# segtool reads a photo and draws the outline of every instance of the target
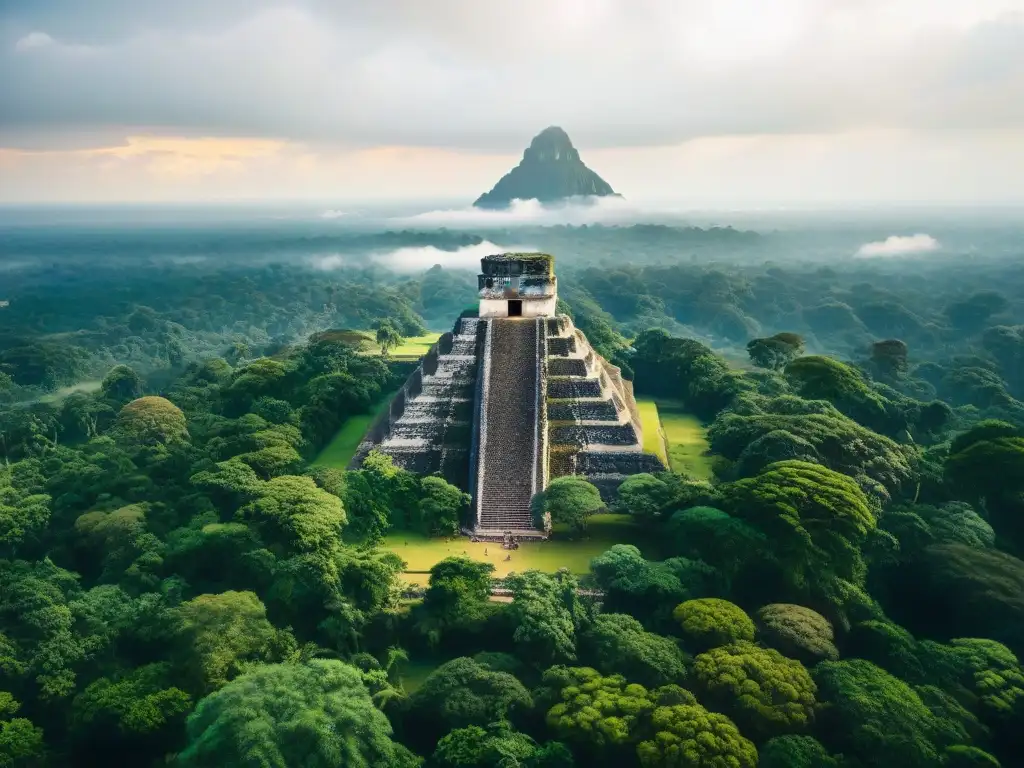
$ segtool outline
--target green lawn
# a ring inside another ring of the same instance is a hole
[[[340,469],[344,469],[355,454],[359,444],[376,417],[387,409],[395,393],[393,392],[385,395],[372,413],[354,416],[345,421],[334,437],[322,450],[312,463],[316,466],[322,466]]]
[[[471,542],[466,536],[450,540],[429,538],[419,533],[404,531],[392,532],[385,537],[384,545],[406,561],[408,571],[428,571],[434,564],[447,557],[464,555],[480,561],[490,562],[495,566],[494,575],[498,577],[531,569],[554,572],[563,566],[580,575],[588,573],[590,560],[617,543],[635,544],[648,556],[657,555],[654,543],[628,515],[602,514],[592,518],[587,539],[575,541],[568,540],[563,532],[556,528],[551,540],[538,542],[522,542],[519,549],[512,552],[505,551],[499,543]],[[405,573],[402,579],[413,584],[426,585],[428,578],[427,573]],[[504,558],[510,554],[512,559],[506,562]]]
[[[658,400],[658,410],[662,427],[667,441],[669,465],[673,471],[684,472],[700,479],[711,479],[713,475],[710,458],[705,453],[709,447],[706,437],[706,428],[698,418],[684,410],[679,403]]]
[[[640,416],[643,433],[643,451],[654,454],[660,457],[664,463],[668,466],[668,457],[666,453],[665,438],[662,428],[657,405],[652,399],[641,398],[636,401]]]
[[[389,350],[389,357],[399,359],[417,359],[425,355],[431,346],[437,342],[442,334],[432,332],[421,336],[407,337],[402,344]],[[380,354],[380,348],[373,339],[373,332],[368,332],[368,343],[362,347],[365,354]]]

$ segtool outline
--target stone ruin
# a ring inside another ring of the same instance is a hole
[[[547,533],[531,518],[530,499],[558,476],[579,475],[596,484],[608,498],[627,475],[666,470],[659,457],[642,451],[643,434],[631,383],[621,377],[620,370],[596,353],[568,316],[556,314],[557,284],[551,255],[530,253],[493,255],[483,258],[479,284],[480,307],[477,316],[460,316],[451,332],[441,336],[365,436],[349,468],[357,468],[372,449],[390,455],[397,466],[422,474],[438,474],[472,494],[471,532],[478,537],[499,540],[509,532],[518,537],[543,537]]]

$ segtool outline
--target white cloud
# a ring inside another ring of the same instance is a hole
[[[933,237],[924,233],[907,236],[891,235],[883,241],[878,241],[866,243],[859,248],[856,255],[860,257],[887,257],[931,252],[939,249],[940,243]]]
[[[526,225],[569,225],[630,223],[673,215],[678,211],[638,205],[620,197],[580,197],[556,205],[544,205],[535,199],[513,201],[507,209],[493,210],[470,207],[431,211],[396,220],[397,225],[420,228],[444,227],[463,228],[499,228]]]
[[[22,37],[15,42],[14,49],[17,53],[53,45],[55,42],[51,36],[43,32],[35,31]]]
[[[0,36],[9,28],[22,30],[21,43],[41,46],[38,55],[0,58],[1,131],[39,136],[71,126],[84,128],[158,126],[174,131],[369,145],[441,146],[517,152],[540,127],[559,122],[583,147],[661,145],[712,135],[827,132],[873,128],[1019,128],[1024,122],[1024,51],[1024,0],[777,0],[772,4],[751,0],[525,0],[512,4],[438,0],[384,0],[374,3],[310,0],[252,0],[248,3],[133,3],[110,0],[86,11],[60,3],[6,5],[0,12]]]
[[[433,246],[401,248],[388,253],[374,256],[374,260],[398,272],[413,272],[425,270],[437,264],[445,268],[478,270],[481,260],[484,256],[512,251],[517,252],[528,252],[536,249],[531,246],[518,245],[510,246],[502,246],[489,241],[485,241],[479,244],[461,247],[453,251],[442,250]]]

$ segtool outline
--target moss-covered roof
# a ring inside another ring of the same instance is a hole
[[[529,275],[553,275],[554,257],[549,254],[533,252],[526,253],[514,252],[503,253],[485,256],[482,260],[482,266],[485,273],[492,274],[505,274],[505,269],[502,265],[518,262],[523,265],[522,272]],[[489,267],[496,269],[493,273]]]
[[[550,263],[554,263],[554,256],[549,254],[537,252],[506,252],[506,253],[490,255],[483,257],[488,261],[500,262],[515,261],[524,261],[537,262],[544,261]]]

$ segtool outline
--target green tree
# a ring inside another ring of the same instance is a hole
[[[838,410],[867,427],[883,432],[893,433],[894,426],[884,398],[869,388],[861,373],[856,369],[826,356],[805,356],[790,362],[785,369],[786,376],[792,383],[802,397],[813,400],[826,400],[832,403]]]
[[[811,736],[784,735],[773,738],[766,742],[759,751],[759,768],[841,768],[841,762],[829,754],[821,743]]]
[[[779,370],[783,368],[790,362],[801,355],[804,349],[804,339],[797,334],[782,332],[769,337],[753,339],[747,345],[747,351],[752,362],[759,367],[774,370]]]
[[[710,584],[716,580],[716,572],[704,563],[678,558],[657,562],[646,560],[634,545],[616,544],[591,561],[591,570],[597,584],[605,593],[604,610],[616,613],[629,613],[647,626],[668,625],[673,607],[692,596],[702,596],[711,591]]]
[[[12,717],[20,710],[20,705],[9,692],[0,691],[0,768],[31,768],[44,764],[45,747],[44,746],[43,731],[26,718],[18,718]]]
[[[97,756],[113,751],[142,752],[156,759],[172,749],[183,731],[185,716],[192,710],[193,702],[189,694],[171,684],[171,666],[165,662],[139,667],[115,678],[103,677],[93,682],[75,698],[72,708],[72,728],[79,750]]]
[[[504,768],[571,768],[573,764],[572,755],[561,743],[555,741],[540,747],[530,736],[513,730],[507,722],[496,722],[485,727],[473,726],[453,730],[439,741],[430,762],[431,768],[490,768],[495,765]]]
[[[390,320],[385,320],[378,324],[375,335],[376,343],[381,347],[381,355],[386,357],[389,350],[402,344],[404,340],[401,334],[396,327],[392,324]]]
[[[545,667],[555,663],[574,661],[576,657],[576,633],[580,624],[587,619],[577,596],[578,580],[566,569],[560,569],[554,576],[531,569],[521,574],[511,574],[506,580],[506,585],[513,593],[510,616],[516,628],[513,637],[522,657],[533,660],[538,666]]]
[[[189,439],[185,416],[180,409],[166,398],[154,396],[147,396],[131,401],[122,408],[118,415],[115,425],[115,432],[119,439],[132,446],[146,446],[159,445]]]
[[[744,521],[714,507],[698,506],[677,511],[671,517],[668,524],[668,533],[672,536],[675,547],[674,551],[688,558],[699,558],[718,568],[730,577],[734,576],[749,559],[758,552],[764,544],[764,535]]]
[[[792,604],[770,604],[759,609],[756,615],[760,639],[766,644],[787,656],[809,664],[824,660],[836,660],[840,656],[834,642],[834,631],[832,625],[825,617],[809,608]]]
[[[555,666],[544,673],[542,684],[551,693],[547,696],[554,702],[546,714],[546,722],[553,733],[578,747],[582,751],[593,754],[608,750],[605,754],[616,755],[617,749],[635,744],[655,705],[648,690],[639,684],[630,684],[620,675],[605,677],[592,668]]]
[[[606,675],[620,674],[645,686],[654,687],[671,684],[682,684],[686,677],[686,656],[672,639],[645,631],[642,625],[631,616],[623,614],[600,614],[581,637],[582,658]]]
[[[141,586],[154,587],[158,582],[157,573],[162,562],[162,544],[155,536],[147,531],[146,517],[149,509],[147,504],[133,504],[109,512],[93,511],[80,516],[74,522],[74,532],[78,538],[80,550],[87,555],[83,559],[82,565],[94,564],[93,568],[84,567],[83,571],[95,573],[99,571],[100,581],[115,583],[127,578]]]
[[[434,744],[446,733],[456,728],[463,728],[474,725],[483,727],[493,722],[508,719],[517,713],[527,712],[532,706],[532,698],[524,686],[512,675],[485,667],[468,658],[455,658],[435,669],[422,685],[409,697],[405,714],[405,733],[411,744],[426,748]]]
[[[740,641],[753,641],[755,634],[755,625],[746,612],[731,602],[717,598],[703,598],[681,602],[673,611],[673,618],[680,626],[686,645],[699,652],[712,648]]]
[[[672,500],[672,490],[669,484],[660,478],[648,473],[639,473],[626,478],[624,482],[619,486],[617,498],[614,505],[615,511],[633,515],[640,519],[653,520],[659,517],[664,509]]]
[[[553,525],[565,524],[578,533],[582,533],[586,530],[589,519],[592,515],[604,510],[605,506],[596,487],[584,479],[573,476],[555,478],[544,491],[535,495],[531,504],[534,518],[538,525],[545,526],[548,520]]]
[[[129,366],[121,364],[115,366],[109,371],[101,382],[100,391],[102,395],[106,399],[124,403],[142,396],[144,389],[143,380],[136,371]]]
[[[868,763],[900,765],[909,768],[922,768],[939,764],[939,752],[932,740],[937,733],[938,721],[913,689],[904,682],[862,658],[843,661],[824,661],[814,668],[814,678],[818,685],[818,698],[827,704],[819,732],[828,735],[829,744]]]
[[[691,697],[684,703],[655,709],[651,716],[651,726],[655,737],[638,743],[636,751],[642,768],[667,768],[727,766],[738,768],[754,768],[758,763],[757,750],[753,743],[742,736],[733,722],[724,715],[708,711]]]
[[[798,661],[784,657],[778,651],[759,647],[748,641],[714,648],[696,657],[693,670],[695,682],[707,702],[713,702],[715,708],[729,712],[746,732],[766,737],[807,730],[813,722],[817,703],[815,698],[816,686],[806,668]]]
[[[860,547],[876,524],[874,513],[864,492],[851,478],[816,464],[796,461],[787,461],[770,465],[756,477],[740,480],[725,487],[723,494],[730,509],[760,529],[772,542],[774,554],[782,567],[785,580],[799,591],[814,594],[829,594],[837,578],[859,584],[866,574]]]
[[[230,592],[202,595],[182,604],[177,610],[180,640],[190,676],[189,690],[208,692],[223,686],[246,670],[246,662],[279,660],[293,648],[295,642],[286,631],[277,630],[267,619],[265,606],[253,592]]]
[[[725,412],[710,426],[708,436],[712,451],[740,464],[740,474],[752,476],[761,472],[770,463],[794,458],[812,461],[857,479],[883,502],[913,486],[917,478],[915,451],[872,431],[840,413],[830,406],[793,397],[777,397],[763,403],[752,404],[752,413]],[[771,438],[764,437],[777,431]]]
[[[470,502],[470,496],[440,477],[429,476],[423,478],[420,484],[422,495],[419,504],[419,516],[424,532],[431,536],[454,536],[458,534],[463,515]]]
[[[357,669],[338,661],[316,659],[300,664],[278,664],[258,667],[203,699],[188,720],[188,743],[176,762],[181,766],[261,765],[281,767],[333,768],[338,765],[371,768],[405,765],[401,762],[404,751],[390,739],[391,727],[386,717],[375,708]]]
[[[18,487],[11,468],[0,468],[0,555],[9,556],[13,555],[23,543],[36,540],[47,528],[51,515],[51,496]]]
[[[494,566],[464,557],[450,557],[440,561],[431,568],[428,588],[424,600],[424,606],[433,613],[445,615],[454,615],[460,613],[478,603],[488,601],[490,593],[490,581]]]

